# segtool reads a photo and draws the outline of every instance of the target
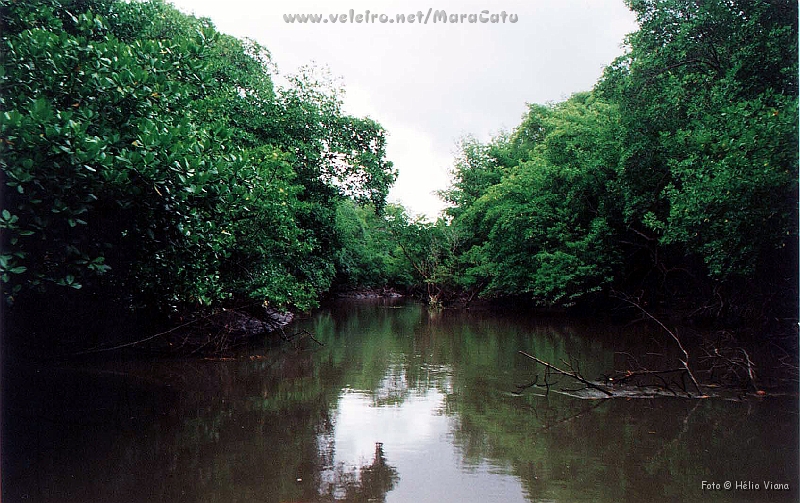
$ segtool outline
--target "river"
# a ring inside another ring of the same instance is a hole
[[[63,365],[19,364],[5,370],[2,496],[4,502],[312,502],[341,501],[432,502],[493,502],[798,501],[798,405],[796,396],[690,399],[679,397],[584,400],[534,387],[518,392],[517,386],[542,377],[542,369],[517,353],[522,349],[544,360],[579,365],[583,375],[594,378],[618,364],[621,351],[642,353],[663,335],[644,326],[620,327],[607,324],[463,311],[430,312],[415,303],[366,300],[335,303],[289,326],[288,332],[308,330],[321,344],[306,336],[277,348],[256,348],[222,359],[125,360]],[[577,387],[563,380],[552,388]]]

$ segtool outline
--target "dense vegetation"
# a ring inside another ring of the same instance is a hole
[[[385,131],[375,122],[342,114],[340,91],[311,71],[291,78],[291,87],[276,89],[272,81],[268,52],[257,44],[218,33],[208,20],[186,16],[163,2],[77,1],[46,0],[34,2],[4,2],[2,14],[3,60],[0,139],[5,195],[2,214],[3,252],[0,256],[5,296],[12,306],[90,292],[108,302],[118,301],[129,307],[165,311],[189,309],[237,297],[252,298],[306,310],[334,281],[340,244],[335,215],[342,201],[356,201],[380,209],[396,173],[384,156]]]
[[[694,314],[718,317],[755,318],[796,315],[797,283],[798,131],[797,3],[786,1],[752,2],[717,0],[710,2],[629,0],[628,5],[636,12],[641,29],[628,37],[628,51],[609,66],[594,89],[557,104],[531,105],[522,123],[514,131],[485,144],[465,138],[454,169],[454,184],[443,196],[453,206],[446,211],[460,243],[443,271],[455,287],[480,290],[484,295],[519,296],[544,304],[593,303],[613,294],[633,296],[649,304],[691,302],[698,309]]]
[[[758,318],[796,316],[798,217],[798,126],[797,3],[786,0],[752,1],[627,0],[641,27],[627,39],[627,52],[608,67],[594,89],[557,104],[531,105],[518,128],[484,143],[465,137],[453,167],[453,186],[441,195],[451,206],[435,224],[409,215],[402,207],[384,202],[396,173],[385,157],[386,134],[379,124],[342,113],[340,90],[311,70],[291,78],[291,86],[276,88],[266,48],[216,32],[210,21],[185,15],[162,1],[42,0],[2,3],[2,72],[0,76],[0,161],[4,191],[0,227],[3,231],[0,262],[5,300],[12,314],[42,304],[117,305],[129,311],[183,313],[241,298],[306,310],[333,288],[392,286],[422,293],[435,303],[458,297],[513,297],[537,305],[597,305],[613,294],[632,296],[644,303],[692,304],[700,316]]]

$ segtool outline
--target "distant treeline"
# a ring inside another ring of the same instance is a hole
[[[563,103],[532,105],[519,127],[486,143],[464,138],[453,168],[452,186],[441,195],[451,205],[437,222],[411,218],[401,206],[386,204],[386,195],[397,174],[385,157],[386,132],[377,123],[342,113],[339,89],[317,71],[300,72],[285,88],[274,87],[269,52],[259,44],[218,33],[208,19],[196,19],[160,1],[43,0],[2,3],[2,50],[0,148],[3,190],[0,263],[5,301],[10,315],[42,303],[108,303],[133,311],[175,314],[243,299],[306,310],[332,289],[390,286],[423,293],[435,303],[457,298],[510,298],[540,306],[601,306],[613,295],[633,297],[646,304],[694,305],[699,316],[759,318],[796,316],[798,233],[798,6],[795,1],[683,0],[627,0],[641,27],[627,38],[626,53],[611,64],[592,91],[575,95]]]

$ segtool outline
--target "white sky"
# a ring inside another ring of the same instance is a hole
[[[528,104],[561,101],[576,92],[590,90],[605,66],[622,53],[623,37],[636,29],[635,17],[620,0],[571,0],[479,1],[429,0],[425,2],[388,0],[305,0],[283,3],[248,0],[171,0],[182,11],[211,19],[220,31],[236,36],[253,38],[269,50],[280,74],[294,74],[298,67],[311,64],[328,68],[334,77],[340,77],[346,89],[344,110],[351,115],[372,117],[388,131],[387,157],[400,172],[388,200],[401,203],[410,211],[434,219],[445,206],[433,192],[447,188],[457,140],[468,133],[485,142],[502,130],[511,130],[519,124]],[[427,24],[336,23],[316,24],[287,23],[282,14],[342,14],[371,12],[390,15],[428,12],[428,8],[459,14],[504,12],[518,15],[517,23],[433,24],[431,17]]]

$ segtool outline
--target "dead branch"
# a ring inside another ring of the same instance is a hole
[[[700,359],[704,362],[711,362],[707,372],[713,376],[714,372],[720,368],[723,372],[720,378],[724,380],[733,377],[737,380],[742,381],[747,381],[756,392],[759,388],[756,383],[755,366],[746,350],[740,347],[726,348],[721,348],[718,343],[716,346],[712,345],[710,350],[706,347],[701,348],[706,355]],[[744,378],[740,375],[740,371],[744,373]]]
[[[601,392],[608,396],[614,396],[613,393],[602,386],[595,384],[581,376],[577,371],[569,371],[563,370],[549,363],[539,359],[523,351],[519,351],[519,353],[528,358],[534,360],[534,361],[559,374],[577,380],[582,383],[591,388]]]
[[[678,368],[663,370],[648,370],[626,371],[618,374],[613,377],[609,377],[608,380],[612,380],[618,382],[623,382],[639,376],[652,376],[679,372],[683,372],[686,370],[682,368]]]
[[[293,341],[299,337],[301,339],[304,337],[308,337],[320,346],[326,345],[314,337],[312,333],[305,329],[299,331],[291,335],[287,335],[282,328],[279,331],[281,335],[282,340],[288,342]]]
[[[654,321],[664,329],[669,334],[683,354],[685,358],[678,360],[680,361],[698,393],[703,394],[700,386],[693,374],[689,366],[689,355],[678,337],[674,332],[670,330],[658,319],[642,307],[642,306],[626,297],[622,297],[622,299],[640,310],[648,317]]]
[[[519,396],[523,390],[527,389],[536,385],[537,385],[539,376],[538,375],[538,374],[534,376],[534,380],[532,382],[525,384],[519,384],[515,385],[517,389],[517,391],[516,392],[512,392],[512,395]]]
[[[593,411],[598,407],[604,403],[602,401],[598,401],[598,402],[590,406],[585,408],[576,414],[573,415],[542,426],[541,429],[544,430],[548,430],[554,427],[577,419]]]
[[[139,345],[159,337],[169,334],[193,324],[201,320],[210,317],[208,316],[195,319],[166,331],[160,332],[139,340],[110,347],[98,348],[93,348],[71,354],[73,356],[78,356],[116,350]]]

